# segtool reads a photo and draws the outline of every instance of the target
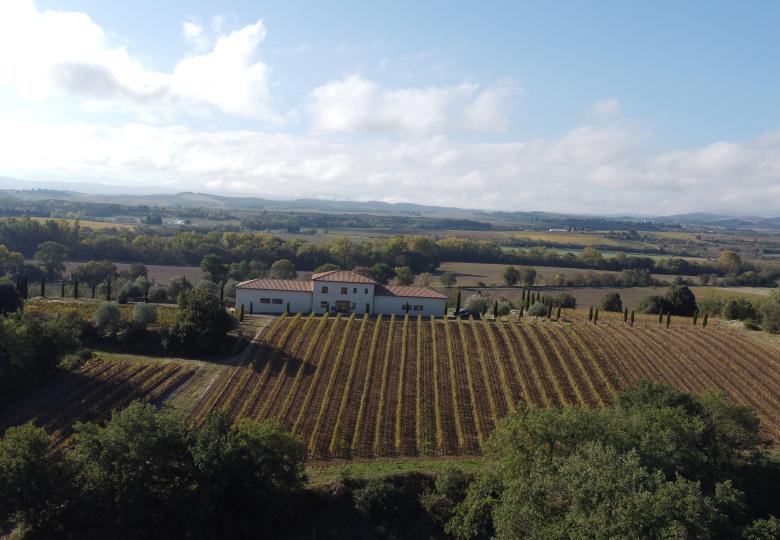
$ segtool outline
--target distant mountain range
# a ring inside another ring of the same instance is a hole
[[[162,191],[158,193],[149,193],[141,188],[100,184],[69,184],[54,182],[31,182],[0,176],[0,195],[25,200],[62,200],[74,202],[188,208],[314,212],[341,213],[372,213],[479,219],[487,221],[540,221],[571,222],[601,220],[606,223],[615,222],[652,222],[663,225],[684,225],[731,229],[765,229],[780,230],[780,217],[768,218],[752,216],[733,216],[701,212],[661,216],[601,216],[566,214],[547,212],[517,212],[477,210],[406,203],[389,203],[378,201],[361,201],[309,199],[280,200],[251,197],[224,196],[206,193]]]

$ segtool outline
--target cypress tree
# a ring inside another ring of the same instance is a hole
[[[634,312],[632,309],[630,316],[630,324],[633,328],[635,317]]]
[[[525,303],[526,293],[526,289],[524,288],[522,289],[521,298],[521,305],[524,305]]]
[[[28,278],[25,276],[22,281],[22,288],[23,286],[22,296],[25,300],[29,297],[28,284]]]
[[[598,308],[596,308],[594,313],[593,320],[594,324],[597,324],[598,320],[598,315],[599,311]]]
[[[61,283],[61,293],[60,297],[63,298],[65,297],[65,280],[63,279]]]
[[[455,312],[457,315],[460,311],[461,307],[461,292],[459,288],[457,295],[456,305]]]
[[[106,292],[106,301],[111,301],[111,279],[110,275],[107,279]]]
[[[290,306],[289,302],[286,304],[285,313],[289,315],[290,313]]]
[[[627,322],[629,313],[628,310],[627,306],[624,310],[624,323]]]
[[[521,305],[521,309],[518,312],[518,319],[522,319],[523,317],[523,310]]]
[[[366,302],[365,313],[370,313],[370,304]],[[445,314],[447,309],[445,304]]]
[[[224,305],[224,292],[225,282],[226,281],[222,280],[220,286],[220,304],[223,305]],[[289,308],[288,306],[288,310],[289,312]]]
[[[561,314],[561,307],[562,306],[558,305],[557,310],[556,320],[560,320]]]
[[[43,278],[41,279],[40,288],[40,294],[42,298],[45,298],[45,291],[46,283],[45,278]]]
[[[22,279],[21,274],[17,274],[16,285],[16,290],[19,295],[21,295],[22,291]]]
[[[97,283],[93,282],[91,289],[91,296],[93,300],[96,296],[96,293]]]
[[[493,308],[493,312],[494,318],[497,318],[498,316],[498,302],[499,301],[495,300]]]
[[[662,311],[663,310],[659,311],[659,316],[658,323],[661,324],[662,324],[663,320],[663,313]]]
[[[253,314],[253,302],[250,302],[250,306],[249,311],[250,315]]]
[[[696,326],[697,324],[699,313],[697,309],[694,313],[693,318],[693,325]]]
[[[702,327],[705,328],[706,328],[708,321],[708,313],[705,313],[702,323]]]
[[[593,309],[592,305],[589,309],[588,320],[591,321],[593,320]]]
[[[245,321],[244,320],[244,304],[242,303],[240,307],[239,320],[241,322]]]
[[[671,312],[668,312],[666,318],[666,327],[669,328],[670,326],[671,316]]]

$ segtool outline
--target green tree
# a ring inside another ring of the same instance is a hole
[[[105,281],[110,277],[116,275],[116,266],[109,261],[89,261],[89,262],[78,266],[73,273],[73,277],[84,283],[88,284],[91,288]]]
[[[96,520],[107,520],[115,529],[140,532],[145,531],[159,537],[163,531],[173,534],[185,528],[187,507],[191,502],[191,489],[194,481],[192,462],[187,446],[186,426],[182,420],[171,413],[158,413],[153,405],[135,401],[125,409],[112,413],[111,419],[103,427],[92,423],[75,425],[76,439],[75,448],[69,457],[78,473],[77,478],[83,492],[84,502]]]
[[[623,309],[622,301],[619,293],[615,292],[609,292],[602,297],[599,304],[600,309],[604,311],[611,312],[621,312]]]
[[[15,287],[9,283],[0,283],[0,316],[9,313],[17,312],[21,310],[23,306],[23,299]]]
[[[547,306],[543,303],[538,301],[532,304],[531,304],[528,310],[528,314],[532,316],[539,317],[543,317],[548,314],[548,310]]]
[[[121,311],[118,305],[114,302],[102,302],[95,311],[93,315],[93,319],[97,326],[106,329],[112,329],[117,327],[121,320]]]
[[[0,519],[0,523],[6,520],[25,524],[36,530],[48,528],[56,518],[63,501],[63,497],[67,491],[68,478],[60,464],[50,453],[49,438],[43,429],[28,423],[20,426],[9,428],[0,440]]]
[[[697,308],[695,294],[685,285],[673,284],[668,288],[664,297],[668,306],[670,312],[675,315],[684,316],[692,316]]]
[[[133,306],[132,321],[138,324],[144,326],[157,322],[158,315],[156,306],[144,303],[138,303]]]
[[[448,288],[453,286],[457,283],[457,279],[455,273],[447,271],[449,272],[443,272],[440,277],[440,280],[443,285]]]
[[[536,280],[537,276],[537,271],[532,267],[527,267],[522,270],[522,280],[525,285],[529,286],[533,286]]]
[[[772,333],[780,333],[780,287],[771,292],[770,297],[761,306],[760,312],[762,319],[762,325],[765,331]]]
[[[370,273],[370,277],[378,283],[383,284],[387,283],[396,275],[392,267],[385,263],[375,263],[371,268]]]
[[[725,272],[731,274],[738,274],[742,272],[743,268],[743,262],[740,256],[736,252],[728,250],[722,251],[717,260],[717,265]]]
[[[414,284],[414,275],[410,267],[406,266],[395,267],[395,276],[394,281],[396,285],[408,286]]]
[[[185,350],[195,353],[210,352],[216,352],[224,343],[228,332],[235,325],[235,321],[220,304],[219,299],[206,290],[201,288],[186,290],[180,294],[178,302],[179,309],[173,331]]]
[[[503,270],[502,274],[502,278],[508,287],[512,287],[516,285],[519,281],[521,277],[520,272],[516,268],[512,266],[508,266]]]
[[[295,279],[297,276],[295,265],[288,259],[280,259],[273,263],[270,269],[270,277],[277,279]]]
[[[65,269],[65,263],[68,252],[67,247],[59,243],[51,241],[47,241],[38,245],[38,248],[34,256],[35,260],[44,268],[47,277],[54,280],[59,279],[62,275]]]
[[[201,270],[203,271],[207,279],[215,283],[221,283],[228,275],[229,269],[220,256],[214,253],[208,253],[202,259],[200,265]]]

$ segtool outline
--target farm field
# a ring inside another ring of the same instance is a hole
[[[534,287],[533,290],[548,296],[555,296],[562,293],[568,293],[575,297],[578,307],[585,308],[592,306],[597,307],[602,297],[609,292],[616,292],[620,294],[623,306],[633,310],[637,308],[643,297],[650,295],[664,295],[668,287]],[[713,296],[724,298],[734,298],[738,297],[754,300],[768,297],[772,288],[746,287],[715,287],[694,286],[690,288],[699,300]],[[460,287],[462,301],[478,291],[492,299],[505,297],[514,302],[520,300],[522,293],[522,287],[494,287],[488,288],[466,287]],[[441,289],[449,298],[449,304],[452,309],[456,300],[458,288]]]
[[[763,342],[714,321],[705,329],[692,325],[690,319],[675,319],[669,329],[651,316],[640,316],[633,327],[623,323],[621,315],[604,315],[596,326],[588,322],[581,312],[567,310],[561,320],[479,321],[384,317],[372,319],[301,316],[280,317],[265,329],[244,366],[224,368],[192,411],[191,418],[199,422],[210,410],[223,409],[233,417],[275,418],[305,441],[311,458],[389,458],[401,456],[477,455],[498,420],[518,407],[575,404],[597,407],[611,402],[619,390],[641,379],[668,383],[684,391],[700,393],[708,389],[722,389],[736,401],[754,407],[773,440],[780,441],[780,346]]]
[[[179,397],[184,387],[192,383],[194,388],[207,384],[209,375],[216,371],[216,366],[191,361],[161,360],[125,355],[100,355],[89,360],[76,370],[59,374],[30,396],[13,404],[0,414],[0,434],[8,427],[30,421],[46,429],[57,447],[65,446],[72,434],[72,425],[77,421],[98,421],[108,418],[112,410],[124,407],[134,400],[141,399],[159,406],[170,400],[179,399],[192,403],[196,398],[184,394]]]
[[[476,286],[480,281],[490,284],[504,284],[501,274],[508,265],[496,263],[452,262],[443,262],[437,271],[439,275],[444,272],[454,272],[458,281],[458,285],[465,286]],[[574,268],[539,266],[533,266],[537,272],[537,281],[543,282],[544,278],[548,278],[560,273],[568,277],[580,274],[587,274],[591,273],[620,275],[622,272]],[[653,278],[671,282],[678,276],[663,274],[652,274]],[[524,265],[514,265],[519,268]]]
[[[96,310],[102,301],[97,299],[74,299],[70,298],[64,300],[38,297],[26,301],[23,308],[26,313],[37,314],[43,316],[55,316],[69,310],[75,310],[84,319],[91,320]],[[175,320],[177,309],[176,305],[157,305],[158,323],[163,326],[171,326]],[[120,304],[119,308],[124,320],[130,320],[132,316],[133,304]]]

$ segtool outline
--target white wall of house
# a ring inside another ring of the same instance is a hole
[[[408,312],[410,316],[415,317],[418,315],[441,317],[445,315],[446,299],[391,296],[385,296],[381,295],[374,298],[374,313],[402,315],[406,314],[405,306],[408,303],[410,307]]]
[[[306,313],[310,312],[312,304],[312,293],[304,291],[287,291],[245,288],[236,288],[236,309],[239,311],[243,303],[245,313],[250,313],[250,303],[251,301],[253,313],[262,314],[279,314],[284,312],[289,302],[291,313]]]
[[[374,284],[352,283],[325,281],[314,281],[313,286],[312,308],[317,315],[336,308],[338,302],[347,302],[349,306],[349,311],[361,315],[365,313],[368,306],[368,313],[375,313]]]

